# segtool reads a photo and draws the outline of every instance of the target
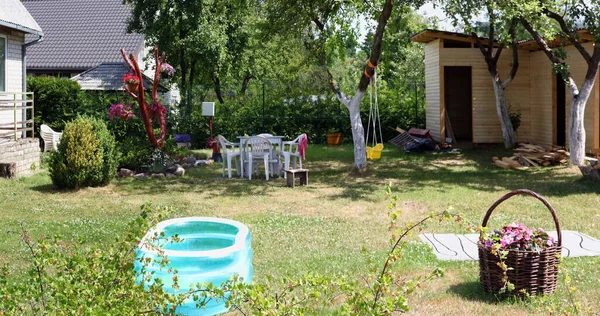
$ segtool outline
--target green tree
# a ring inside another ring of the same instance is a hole
[[[517,27],[519,23],[518,18],[512,11],[503,10],[502,2],[490,0],[472,0],[468,1],[450,0],[443,0],[442,4],[447,15],[451,17],[455,26],[461,21],[464,25],[466,31],[470,33],[477,44],[486,62],[493,84],[496,102],[496,110],[501,126],[503,140],[506,148],[513,148],[516,142],[514,130],[509,116],[505,91],[516,75],[519,68]],[[503,81],[498,71],[498,62],[504,48],[510,44],[512,51],[512,62],[511,71]],[[482,14],[486,14],[488,19],[487,23],[482,23],[477,20]],[[484,30],[486,38],[482,38],[476,33]]]
[[[554,1],[550,0],[542,0],[535,2],[524,0],[506,1],[505,8],[519,14],[520,20],[553,65],[554,72],[562,75],[572,96],[570,106],[569,131],[569,140],[570,162],[576,165],[582,165],[585,154],[585,147],[586,137],[584,125],[584,114],[585,106],[594,86],[600,64],[600,5],[599,1],[567,0]],[[566,60],[567,56],[563,48],[567,45],[573,45],[585,61],[587,65],[587,70],[583,81],[579,87],[573,78]],[[555,38],[561,39],[559,48],[555,49],[547,40]],[[593,42],[592,52],[588,51],[583,44],[586,40]],[[576,31],[576,27],[584,27],[589,33]],[[559,28],[558,35],[555,33],[557,24]]]
[[[144,34],[151,45],[157,45],[165,51],[171,62],[177,65],[177,74],[182,100],[187,101],[191,98],[189,87],[197,83],[205,84],[211,83],[220,102],[223,102],[221,84],[222,78],[233,77],[242,78],[245,83],[256,76],[252,73],[252,49],[256,6],[254,1],[224,1],[202,0],[195,1],[175,0],[122,0],[132,7],[132,14],[128,24],[129,31],[139,32]]]
[[[354,147],[354,167],[358,169],[366,169],[366,148],[364,134],[364,129],[361,119],[360,107],[371,78],[375,72],[382,52],[382,46],[385,28],[393,11],[397,11],[406,5],[417,4],[412,1],[401,1],[395,8],[393,0],[387,0],[382,2],[342,1],[332,0],[324,1],[314,0],[292,1],[263,1],[268,23],[267,31],[303,38],[306,48],[313,52],[314,59],[325,68],[330,87],[339,101],[346,106],[349,111]],[[357,19],[373,20],[377,21],[367,65],[360,71],[361,75],[354,96],[349,96],[344,93],[336,81],[329,67],[336,57],[345,56],[346,44],[356,36],[356,23]]]

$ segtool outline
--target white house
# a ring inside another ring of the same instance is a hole
[[[25,79],[26,55],[27,47],[43,40],[43,31],[19,0],[1,0],[0,5],[0,165],[12,165],[17,167],[13,170],[18,175],[25,174],[38,167],[40,154],[39,141],[33,137],[33,98],[28,98],[25,93],[26,89]],[[25,34],[34,35],[34,40],[25,43]]]

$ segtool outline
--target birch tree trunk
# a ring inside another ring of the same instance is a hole
[[[584,160],[585,154],[586,135],[584,125],[584,112],[586,104],[591,92],[593,85],[584,83],[578,95],[573,95],[570,106],[571,106],[569,124],[569,141],[570,163],[576,165],[582,165]]]
[[[366,149],[364,133],[364,129],[360,115],[360,108],[361,102],[364,96],[365,92],[357,89],[356,93],[352,99],[345,104],[349,111],[350,120],[354,146],[354,168],[359,170],[363,170],[367,167],[366,154]]]
[[[516,142],[514,129],[510,120],[506,103],[505,89],[502,83],[492,77],[496,102],[496,108],[498,117],[501,123],[502,135],[504,142],[505,148],[509,149],[514,147]]]

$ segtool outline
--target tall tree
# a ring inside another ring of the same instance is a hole
[[[360,106],[368,86],[378,64],[382,51],[383,36],[386,26],[394,8],[394,0],[386,0],[382,2],[372,1],[309,0],[293,1],[274,1],[265,1],[268,19],[270,23],[269,27],[271,31],[286,32],[302,37],[305,41],[305,45],[313,52],[318,62],[323,65],[328,77],[329,85],[337,99],[348,108],[354,146],[354,168],[361,170],[367,168],[365,137],[360,112]],[[345,37],[355,34],[352,29],[352,21],[358,19],[365,19],[366,16],[369,20],[372,16],[377,22],[370,53],[367,63],[361,71],[360,80],[353,96],[346,95],[340,88],[328,66],[335,55],[345,53],[346,45],[343,44]],[[404,4],[409,4],[409,1],[400,1],[400,8]]]
[[[584,125],[584,110],[594,85],[600,65],[600,5],[597,1],[575,0],[540,0],[533,3],[527,0],[509,1],[510,9],[520,13],[520,20],[553,65],[554,71],[561,74],[565,81],[571,94],[569,125],[569,140],[570,162],[576,165],[582,165],[585,155],[585,149],[586,135]],[[587,65],[586,73],[583,81],[578,88],[566,60],[567,56],[562,48],[554,49],[548,42],[548,38],[553,39],[558,38],[563,45],[573,45],[578,53],[585,61]],[[592,41],[592,52],[588,51],[584,45],[585,41]],[[588,30],[591,34],[578,32],[576,29],[577,25]],[[558,24],[559,30],[558,35],[553,31],[552,22]]]
[[[491,77],[495,95],[497,113],[501,126],[503,140],[506,148],[513,148],[515,144],[515,133],[509,116],[505,91],[516,75],[519,67],[517,36],[518,17],[511,15],[509,11],[504,11],[498,1],[490,0],[441,0],[442,4],[447,15],[451,17],[455,26],[460,22],[464,23],[465,30],[470,33],[480,50],[486,62],[489,73]],[[504,47],[510,45],[512,49],[512,64],[510,72],[505,79],[501,78],[498,69],[498,63]],[[487,15],[488,19],[485,28],[478,20],[482,13]],[[484,43],[476,31],[484,29],[488,40]]]
[[[165,50],[170,59],[178,68],[179,87],[184,101],[188,100],[189,87],[197,83],[212,84],[219,101],[223,102],[221,86],[224,78],[237,77],[247,83],[253,76],[248,55],[253,52],[249,48],[249,40],[256,31],[253,25],[256,18],[255,12],[256,4],[254,0],[226,1],[204,0],[191,1],[187,0],[122,0],[132,7],[132,14],[128,24],[128,30],[143,33],[150,44],[157,45]]]

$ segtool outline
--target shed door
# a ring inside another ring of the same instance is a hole
[[[472,141],[472,84],[471,67],[444,66],[444,88],[445,110],[450,122],[450,127],[446,126],[446,130],[451,128],[457,141]]]

